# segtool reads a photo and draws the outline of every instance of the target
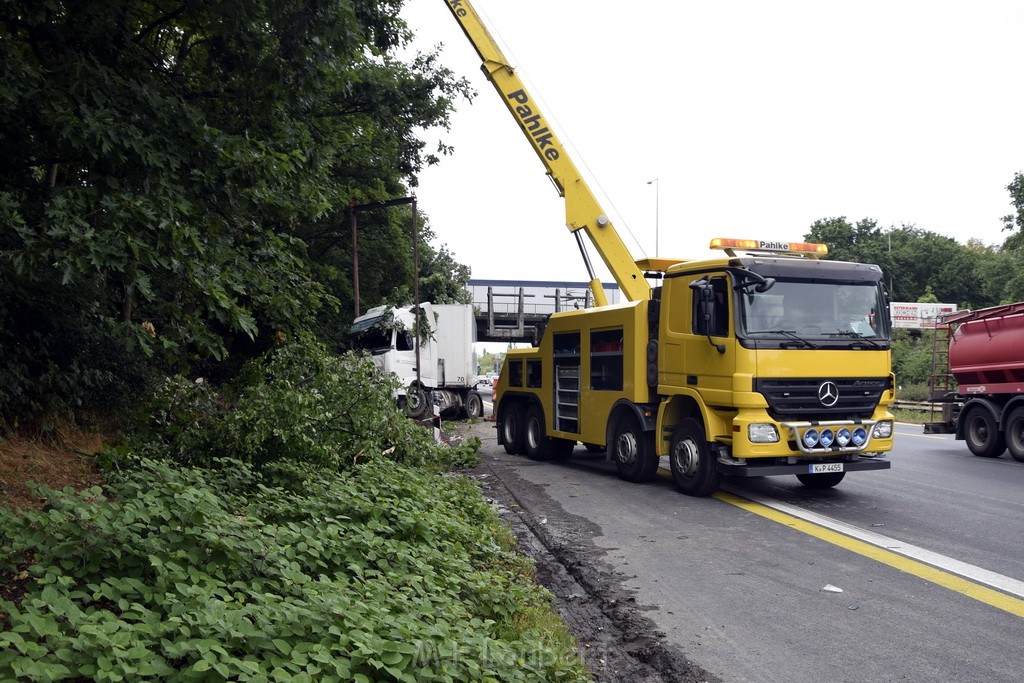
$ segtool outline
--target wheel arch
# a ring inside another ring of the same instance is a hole
[[[1001,412],[997,419],[998,423],[1001,427],[1012,411],[1019,407],[1024,406],[1024,396],[1019,395],[1015,395],[1001,408]]]
[[[632,414],[638,421],[644,431],[654,433],[656,428],[656,413],[654,409],[644,407],[626,399],[621,399],[612,405],[606,425],[605,439],[606,449],[606,459],[611,459],[608,449],[613,441],[615,425],[624,414]]]
[[[965,434],[966,420],[962,419],[977,406],[988,411],[995,421],[997,426],[1001,427],[1004,416],[1005,416],[1003,408],[1000,404],[990,399],[982,397],[975,397],[970,399],[962,406],[957,421],[955,438],[961,440],[965,439]]]
[[[672,432],[676,425],[685,418],[692,417],[700,421],[704,426],[705,434],[710,433],[708,422],[697,400],[689,395],[682,394],[671,397],[660,412],[659,417],[658,433],[662,437],[656,440],[657,452],[663,455],[669,452]]]

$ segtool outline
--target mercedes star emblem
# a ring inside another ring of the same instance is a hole
[[[818,399],[822,406],[827,407],[831,407],[835,405],[839,398],[839,391],[837,385],[831,381],[825,381],[820,384],[818,388]]]

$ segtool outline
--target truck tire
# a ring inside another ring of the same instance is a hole
[[[796,476],[801,483],[806,487],[813,489],[824,489],[831,488],[839,484],[845,476],[845,472],[831,472],[833,473],[803,474],[797,474]]]
[[[483,415],[483,400],[480,394],[476,391],[472,391],[467,394],[465,408],[467,417],[471,419],[480,419]]]
[[[631,412],[622,412],[616,421],[612,437],[608,444],[609,454],[614,461],[620,478],[631,482],[640,483],[649,481],[656,475],[660,459],[655,455],[652,436],[643,430],[638,418]]]
[[[524,426],[525,418],[522,403],[512,403],[508,407],[499,412],[499,426],[502,436],[503,446],[507,454],[522,454],[524,450]]]
[[[547,436],[543,410],[539,405],[534,404],[526,411],[524,443],[525,454],[531,459],[540,461],[547,460],[565,460],[570,456],[575,446],[575,442],[564,439]]]
[[[1005,424],[1005,441],[1008,449],[1012,457],[1019,462],[1024,462],[1024,405],[1014,409],[1007,418]]]
[[[430,404],[427,395],[422,389],[411,388],[407,391],[406,404],[406,413],[408,417],[419,420],[427,415]]]
[[[964,424],[963,434],[970,452],[979,457],[994,458],[1002,455],[1006,448],[1004,434],[999,431],[995,418],[984,406],[976,405],[968,410],[963,416]]]
[[[718,487],[722,476],[717,469],[717,463],[710,450],[703,425],[699,420],[692,418],[683,418],[673,431],[670,448],[670,464],[673,478],[678,489],[685,494],[693,496],[710,496]]]

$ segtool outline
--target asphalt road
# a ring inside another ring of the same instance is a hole
[[[677,492],[666,471],[653,483],[637,485],[620,481],[609,464],[579,447],[567,463],[539,463],[505,453],[494,440],[492,422],[477,428],[485,439],[482,453],[512,488],[526,512],[569,544],[588,548],[594,563],[607,563],[670,646],[682,650],[692,662],[725,681],[1019,681],[1024,667],[1024,550],[1024,465],[1009,458],[979,459],[950,437],[922,434],[919,426],[899,425],[892,470],[849,474],[836,489],[822,491],[805,490],[793,476],[730,480],[714,498],[690,498]]]

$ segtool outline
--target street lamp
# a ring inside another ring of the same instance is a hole
[[[656,235],[655,257],[658,257],[659,245],[659,191],[659,186],[658,177],[646,183],[649,185],[653,184],[655,187],[656,209],[655,213]]]

